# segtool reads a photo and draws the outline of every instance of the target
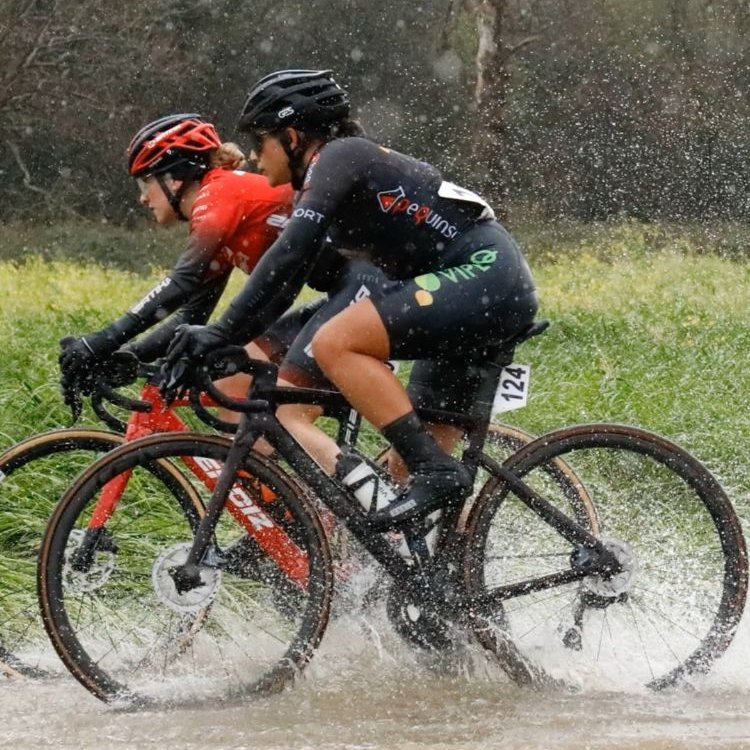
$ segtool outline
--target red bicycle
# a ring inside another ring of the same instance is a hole
[[[227,434],[237,426],[219,419],[211,409],[216,402],[205,394],[192,394],[166,405],[155,382],[156,367],[139,364],[136,377],[147,379],[136,399],[126,396],[113,386],[129,379],[118,373],[97,382],[91,397],[91,409],[110,428],[74,427],[43,432],[15,444],[0,454],[0,612],[0,672],[11,677],[49,675],[58,665],[40,622],[33,583],[39,542],[56,501],[81,472],[103,454],[127,442],[155,433],[184,432],[191,428],[190,411],[211,427]],[[273,504],[275,494],[268,483],[261,483],[246,473],[243,482],[230,489],[227,506],[234,524],[223,545],[231,571],[258,576],[258,564],[266,565],[263,575],[271,578],[277,594],[305,578],[304,565],[290,545],[290,537],[283,529],[284,520]],[[179,506],[196,523],[200,520],[205,499],[212,493],[223,465],[219,458],[186,456],[179,464],[158,461],[152,468],[154,477],[179,500]],[[78,563],[85,568],[87,551],[105,544],[106,526],[132,479],[128,471],[103,488],[85,536],[76,537]],[[351,407],[327,414],[338,426],[338,441],[343,445],[365,445],[364,452],[377,456],[385,449],[376,432],[361,426],[359,416]],[[532,435],[503,424],[492,424],[489,448],[502,458],[531,441]],[[337,573],[344,579],[361,568],[361,561],[354,561],[345,535],[331,517],[322,512],[327,533],[337,544]],[[425,635],[407,622],[401,633],[419,645],[425,645]],[[225,453],[231,439],[217,435],[214,439]],[[112,405],[129,413],[125,422],[115,414]],[[274,474],[274,462],[268,461],[264,471]]]

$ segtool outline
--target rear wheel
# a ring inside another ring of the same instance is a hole
[[[742,613],[747,589],[747,558],[739,521],[724,491],[702,464],[676,445],[652,433],[621,425],[583,425],[554,432],[540,438],[507,461],[505,466],[562,511],[576,519],[576,511],[550,471],[550,462],[561,461],[579,477],[596,507],[599,527],[590,529],[618,559],[623,571],[608,578],[593,574],[571,583],[534,591],[529,587],[504,601],[499,589],[575,568],[585,570],[587,551],[573,546],[535,514],[499,480],[492,483],[478,497],[467,524],[467,545],[463,568],[470,596],[477,604],[476,636],[489,649],[502,652],[511,640],[518,652],[548,673],[567,681],[582,681],[604,688],[642,685],[661,688],[706,672],[729,645]]]
[[[0,672],[10,675],[38,676],[49,673],[59,663],[51,648],[39,616],[35,587],[36,561],[45,524],[56,502],[79,473],[104,453],[122,444],[124,436],[101,430],[72,428],[52,431],[33,436],[9,448],[0,455],[0,612]]]
[[[225,438],[188,433],[153,436],[127,444],[98,462],[65,494],[47,528],[39,561],[39,596],[47,630],[58,653],[76,678],[95,695],[105,701],[176,703],[195,700],[238,697],[279,690],[305,666],[324,631],[329,612],[333,575],[328,544],[317,514],[295,484],[277,466],[251,452],[230,493],[232,513],[246,524],[240,525],[229,512],[222,515],[211,550],[200,567],[201,585],[180,594],[171,572],[185,561],[212,485],[232,443]],[[79,564],[81,539],[85,536],[102,486],[127,472],[132,472],[120,501],[106,525],[106,543],[96,546],[84,565]],[[154,473],[154,466],[179,463],[190,468],[200,500],[187,502],[175,496]],[[248,531],[260,545],[247,542]]]

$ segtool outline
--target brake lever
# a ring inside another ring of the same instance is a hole
[[[165,361],[162,365],[160,372],[161,382],[159,386],[160,393],[168,407],[177,399],[184,396],[189,390],[194,379],[194,367],[191,361],[185,358],[182,358],[171,364]]]
[[[65,404],[70,408],[71,412],[72,420],[70,424],[71,427],[75,425],[81,417],[83,410],[83,400],[77,388],[63,391],[63,399]]]

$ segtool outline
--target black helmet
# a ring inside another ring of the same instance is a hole
[[[142,177],[169,172],[177,179],[205,171],[208,167],[209,153],[221,145],[221,140],[214,126],[195,113],[185,113],[166,116],[158,119],[141,128],[131,141],[127,149],[129,173],[135,177]]]
[[[287,126],[306,125],[314,127],[334,123],[347,117],[350,110],[348,93],[337,84],[331,76],[331,70],[281,70],[268,75],[258,81],[251,90],[244,105],[237,126],[240,131],[248,131],[264,129],[273,130]]]

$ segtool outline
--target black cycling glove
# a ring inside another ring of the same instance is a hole
[[[221,325],[213,324],[204,326],[183,324],[178,327],[167,351],[161,372],[162,378],[161,393],[168,403],[194,384],[194,365],[200,362],[211,352],[233,343],[233,338]]]
[[[166,353],[166,362],[171,365],[182,359],[198,362],[204,359],[210,352],[233,343],[233,337],[225,328],[217,324],[213,324],[202,326],[185,324],[178,327]]]
[[[85,336],[77,337],[65,337],[60,340],[60,347],[59,364],[63,377],[71,377],[77,374],[83,374],[99,361],[105,359],[115,351],[118,347],[106,333],[100,332]]]

